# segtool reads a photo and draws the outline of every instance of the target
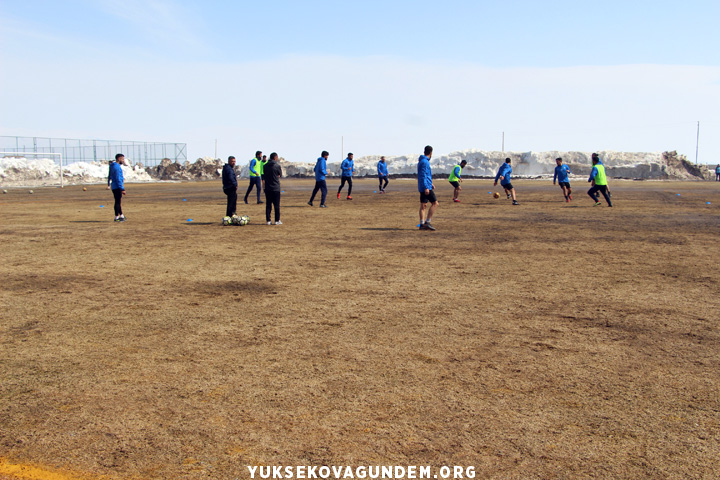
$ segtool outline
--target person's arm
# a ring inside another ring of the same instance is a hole
[[[498,171],[495,178],[494,185],[497,185],[498,181],[498,179],[504,179],[504,177],[502,175],[504,168],[502,165],[498,170]]]
[[[557,167],[554,172],[553,185],[557,184],[556,183],[557,178],[558,176],[558,172]]]
[[[110,164],[109,168],[107,184],[107,189],[110,189],[111,187],[111,182],[112,168],[112,164]]]
[[[598,171],[596,167],[593,167],[590,176],[588,180],[588,182],[594,182],[594,180],[596,176],[598,173]]]
[[[461,168],[458,166],[457,165],[454,169],[454,173],[456,177],[457,177],[459,181],[463,181],[461,179]]]

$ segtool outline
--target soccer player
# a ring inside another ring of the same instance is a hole
[[[109,169],[107,190],[113,189],[114,203],[115,222],[123,222],[126,220],[121,207],[122,198],[126,193],[124,186],[124,176],[122,170],[122,166],[125,162],[125,158],[123,154],[119,153],[115,157],[115,161],[110,163]]]
[[[223,191],[227,197],[226,216],[232,217],[236,213],[237,193],[238,184],[234,168],[236,163],[236,158],[233,156],[228,156],[228,162],[223,166],[222,175]]]
[[[278,154],[274,152],[270,154],[270,160],[264,165],[263,174],[263,187],[265,191],[266,201],[266,217],[267,225],[271,225],[271,213],[274,206],[275,212],[274,218],[275,220],[275,225],[282,225],[280,218],[280,202],[281,194],[280,179],[282,176],[282,168],[277,162]]]
[[[249,163],[249,185],[244,198],[244,203],[248,205],[248,197],[255,186],[256,188],[257,192],[257,203],[262,205],[261,196],[261,189],[262,161],[261,159],[262,151],[256,151],[255,158],[251,159]]]
[[[379,181],[379,187],[378,194],[385,194],[385,188],[388,184],[388,173],[387,164],[384,156],[381,156],[381,158],[377,165],[377,169]],[[382,184],[384,180],[384,185]]]
[[[450,174],[449,178],[449,182],[454,188],[453,202],[460,203],[459,196],[461,190],[460,182],[462,182],[461,176],[461,172],[463,168],[467,165],[467,161],[463,159],[460,163],[454,166]]]
[[[434,191],[434,185],[432,182],[432,173],[430,163],[430,158],[432,157],[433,147],[428,145],[424,149],[424,154],[419,157],[418,166],[418,188],[420,195],[420,207],[419,211],[420,221],[419,230],[436,230],[431,224],[431,219],[435,212],[439,204]],[[428,203],[432,204],[428,210],[427,205]]]
[[[307,205],[313,206],[313,201],[318,191],[321,191],[321,201],[320,208],[327,208],[326,202],[327,192],[326,178],[327,172],[327,167],[326,163],[329,155],[328,151],[322,151],[321,156],[317,160],[314,169],[316,183],[310,199]]]
[[[353,154],[349,152],[347,157],[341,164],[341,184],[338,190],[337,194],[337,198],[340,199],[340,193],[344,186],[347,181],[349,186],[348,189],[347,200],[352,200],[351,194],[352,190],[352,176],[354,172]]]
[[[512,205],[519,205],[516,199],[516,195],[515,190],[511,182],[511,175],[512,171],[510,158],[506,158],[504,163],[501,165],[495,178],[494,185],[496,186],[499,178],[501,185],[504,189],[508,199],[512,197]]]
[[[716,181],[720,181],[720,165],[719,163],[716,167],[715,171],[716,177]]]
[[[588,194],[595,202],[595,206],[601,206],[597,192],[599,191],[605,199],[609,207],[612,207],[612,203],[610,199],[605,168],[596,153],[592,153],[592,157],[593,167],[588,182],[591,182],[592,187],[588,190]]]
[[[562,191],[567,203],[572,199],[571,192],[571,188],[568,175],[572,173],[567,165],[563,164],[563,160],[559,156],[556,160],[557,165],[555,169],[553,183],[555,185],[557,179],[562,190]]]

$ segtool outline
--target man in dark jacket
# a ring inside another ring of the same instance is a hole
[[[228,163],[223,166],[222,175],[223,191],[227,197],[227,201],[226,216],[232,217],[236,213],[237,193],[238,184],[234,167],[236,163],[236,160],[234,156],[228,156]]]
[[[282,169],[277,162],[278,156],[276,152],[271,153],[269,161],[264,165],[262,178],[263,180],[263,188],[266,198],[266,217],[267,225],[271,225],[271,215],[273,206],[275,210],[275,225],[282,225],[280,218],[280,199],[281,195],[280,178],[282,175]]]

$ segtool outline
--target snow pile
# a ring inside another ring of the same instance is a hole
[[[31,184],[38,185],[59,183],[60,167],[53,159],[41,158],[5,157],[0,159],[0,181],[4,185],[22,185]],[[108,162],[76,162],[62,167],[63,179],[65,184],[86,183],[103,183],[107,181],[109,168]],[[141,165],[130,166],[125,164],[122,168],[125,182],[148,182],[153,180]]]

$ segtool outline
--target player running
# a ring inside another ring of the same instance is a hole
[[[317,160],[314,169],[316,183],[310,199],[307,205],[313,206],[313,201],[318,191],[321,191],[321,201],[320,208],[327,208],[326,202],[327,192],[326,178],[327,170],[326,162],[329,155],[328,151],[323,151]]]
[[[512,171],[510,158],[506,158],[504,163],[501,165],[495,178],[494,185],[496,186],[499,178],[501,185],[504,189],[508,199],[512,198],[512,205],[520,205],[516,199],[516,195],[515,190],[511,182],[511,175]]]
[[[418,188],[420,195],[420,207],[419,211],[420,221],[419,230],[429,230],[434,231],[435,229],[431,224],[431,219],[439,204],[434,191],[434,185],[432,182],[432,173],[429,160],[432,156],[433,148],[429,145],[424,148],[424,154],[419,157],[418,166]],[[427,207],[427,203],[432,203],[428,211]]]
[[[593,167],[588,182],[591,182],[592,188],[588,190],[588,194],[595,202],[595,206],[601,206],[597,192],[599,191],[605,199],[609,207],[612,207],[612,203],[610,199],[605,168],[596,153],[592,153],[592,157]]]
[[[348,189],[347,200],[352,200],[351,194],[352,190],[352,176],[354,172],[354,167],[353,154],[349,152],[347,157],[341,164],[341,184],[338,190],[337,194],[337,198],[340,199],[340,194],[346,182],[347,182],[349,186]]]
[[[125,158],[123,154],[119,153],[115,155],[115,162],[111,162],[109,167],[108,182],[107,190],[113,189],[114,203],[115,222],[124,222],[126,219],[122,211],[121,202],[122,204],[122,198],[126,193],[124,186],[124,175],[122,170],[122,166],[125,162]]]
[[[385,188],[388,184],[388,173],[387,164],[384,156],[381,156],[381,158],[377,165],[377,169],[379,181],[379,185],[378,192],[380,194],[385,194]],[[384,185],[382,184],[384,180]]]
[[[248,197],[254,187],[256,187],[257,199],[257,204],[262,204],[261,197],[261,189],[262,161],[261,159],[262,151],[256,151],[255,157],[249,161],[249,185],[244,198],[244,203],[248,205]]]
[[[461,175],[462,169],[467,165],[467,161],[463,159],[460,163],[454,166],[450,174],[449,179],[449,183],[454,187],[453,202],[460,203],[459,196],[462,189],[459,182],[462,182]]]
[[[572,199],[571,193],[572,193],[568,175],[572,173],[567,165],[563,164],[563,160],[559,156],[556,160],[557,165],[554,174],[553,185],[555,185],[557,180],[562,190],[562,191],[567,203]]]

